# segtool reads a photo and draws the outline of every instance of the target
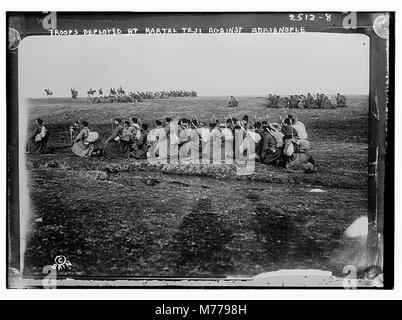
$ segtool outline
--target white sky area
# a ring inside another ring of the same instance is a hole
[[[297,33],[291,34],[192,34],[83,36],[37,36],[24,39],[19,49],[19,87],[20,97],[45,97],[44,87],[51,89],[55,97],[70,97],[70,88],[75,87],[79,93],[79,97],[86,97],[89,89],[103,89],[104,93],[109,93],[109,88],[122,86],[126,91],[195,90],[201,96],[253,95],[317,93],[334,94],[338,92],[345,94],[368,94],[369,84],[369,39],[366,35],[349,34]]]

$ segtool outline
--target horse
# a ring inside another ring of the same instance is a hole
[[[78,91],[74,89],[70,89],[72,97],[72,99],[76,99],[78,95]]]
[[[48,89],[44,89],[44,90],[46,93],[47,97],[50,96],[54,95],[53,94],[52,91],[51,91]]]
[[[96,90],[89,89],[91,90],[87,91],[88,97],[92,97],[93,95],[96,91]]]

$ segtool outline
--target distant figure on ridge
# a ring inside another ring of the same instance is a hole
[[[231,94],[230,99],[228,106],[231,107],[237,107],[239,103],[239,101],[232,95]]]

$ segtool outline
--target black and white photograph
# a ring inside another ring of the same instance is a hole
[[[387,135],[393,99],[390,95],[390,53],[393,49],[393,12],[145,13],[49,12],[8,12],[7,84],[8,168],[8,288],[76,288],[85,287],[158,288],[163,287],[188,288],[214,287],[235,288],[384,288],[384,284],[392,282],[392,271],[387,274],[387,246],[392,249],[393,239],[385,226],[393,227],[393,211],[385,213]]]

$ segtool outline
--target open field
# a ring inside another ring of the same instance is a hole
[[[291,110],[306,126],[316,165],[315,173],[308,174],[296,174],[271,166],[256,164],[256,172],[250,177],[236,177],[234,166],[176,166],[168,165],[150,166],[145,161],[131,160],[108,160],[101,158],[80,159],[72,154],[69,148],[69,126],[77,119],[89,121],[91,129],[99,132],[103,142],[111,132],[110,120],[117,116],[124,118],[135,116],[152,125],[157,118],[197,115],[202,120],[209,122],[212,116],[224,120],[231,114],[239,118],[246,114],[251,118],[268,115],[269,120],[276,121],[279,115],[286,117],[286,109],[267,109],[264,105],[265,99],[260,97],[239,97],[240,105],[236,109],[226,108],[228,98],[222,97],[172,98],[165,100],[150,100],[139,103],[88,104],[86,99],[73,100],[65,98],[28,99],[30,124],[39,116],[51,133],[49,144],[52,153],[40,156],[28,155],[26,161],[29,174],[30,196],[32,203],[32,213],[29,217],[30,233],[25,254],[25,274],[41,274],[43,266],[52,264],[55,256],[64,254],[74,267],[65,274],[79,276],[97,275],[174,277],[253,276],[259,273],[286,268],[323,269],[341,275],[343,266],[357,263],[354,249],[359,248],[358,244],[342,238],[343,231],[358,217],[367,214],[367,164],[368,98],[361,96],[348,97],[348,108],[325,110]],[[315,193],[309,190],[320,188],[325,192]],[[34,222],[41,217],[43,222]]]

